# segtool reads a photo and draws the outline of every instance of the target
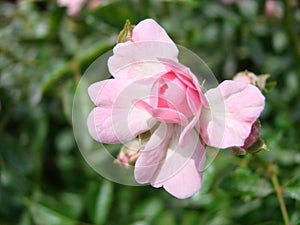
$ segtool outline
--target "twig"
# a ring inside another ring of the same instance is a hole
[[[285,225],[291,225],[286,207],[286,205],[282,194],[283,192],[283,190],[279,183],[277,175],[277,168],[275,165],[271,164],[269,168],[269,170],[271,177],[272,183],[278,199],[281,211]]]

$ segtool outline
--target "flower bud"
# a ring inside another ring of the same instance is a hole
[[[138,158],[140,154],[140,143],[138,139],[134,139],[134,140],[122,146],[122,147],[115,161],[116,162],[126,167],[134,166],[136,161]]]
[[[257,75],[253,73],[246,70],[241,72],[240,72],[236,74],[233,78],[233,80],[237,81],[244,82],[257,86],[260,90],[266,90],[266,84],[267,79],[271,76],[269,74],[265,74]]]
[[[267,149],[267,148],[264,142],[260,137],[260,132],[261,126],[259,121],[257,120],[252,126],[252,128],[250,134],[245,141],[243,146],[240,147],[236,146],[230,148],[230,151],[237,155],[244,155],[247,153],[256,153],[262,150],[263,149]]]
[[[241,72],[240,72],[235,75],[233,79],[233,80],[247,83],[251,84],[256,85],[257,80],[258,80],[257,76],[253,73],[246,70]]]
[[[245,141],[243,148],[246,149],[250,148],[259,138],[260,134],[261,126],[260,122],[257,120],[252,126],[251,132],[247,139]]]

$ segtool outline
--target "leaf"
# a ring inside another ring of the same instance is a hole
[[[177,216],[172,211],[168,210],[169,211],[164,211],[158,215],[157,219],[154,224],[157,225],[172,225],[176,224],[176,220],[175,216]]]
[[[299,186],[297,187],[289,187],[284,189],[284,194],[295,200],[300,201],[300,188]]]
[[[264,197],[270,194],[273,190],[271,184],[265,179],[252,172],[249,168],[240,167],[236,169],[236,170],[232,175],[233,177],[234,189],[244,196],[243,197],[247,200],[251,199],[253,197]]]
[[[110,210],[112,205],[113,197],[113,186],[111,182],[107,181],[103,181],[99,188],[99,190],[97,196],[95,197],[96,201],[95,202],[94,211],[93,222],[98,225],[103,224],[105,224],[109,215]]]
[[[80,218],[80,216],[83,210],[83,202],[81,197],[80,194],[66,192],[61,194],[60,199],[61,204],[59,205],[61,206],[60,209],[65,213],[63,214],[71,218],[76,219]]]
[[[299,177],[294,177],[293,179],[289,181],[288,185],[284,189],[283,193],[287,196],[298,201],[300,201],[300,181]]]
[[[139,204],[134,213],[134,217],[138,219],[145,220],[150,222],[159,215],[160,212],[163,211],[163,207],[164,207],[160,199],[156,198],[150,198],[145,200],[140,204]]]
[[[64,215],[63,215],[54,209],[48,207],[40,203],[33,201],[29,201],[29,208],[34,222],[38,225],[46,225],[44,224],[51,225],[72,225],[76,224],[76,221]]]

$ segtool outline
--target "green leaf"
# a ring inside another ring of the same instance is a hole
[[[59,199],[61,203],[60,206],[60,210],[64,212],[64,215],[74,219],[79,219],[83,210],[83,206],[82,196],[81,198],[80,194],[74,193],[64,192],[66,193],[62,193]]]
[[[139,204],[134,213],[134,217],[138,219],[142,219],[147,221],[151,221],[156,217],[157,217],[160,212],[163,211],[163,207],[164,207],[160,199],[156,198],[150,198],[145,200],[140,204]]]
[[[176,224],[175,212],[174,214],[172,211],[168,210],[167,211],[163,211],[162,214],[161,212],[155,221],[154,225],[172,225]]]
[[[253,197],[264,197],[271,193],[272,193],[273,190],[271,184],[265,179],[252,172],[249,168],[241,167],[240,167],[236,169],[236,171],[231,175],[233,176],[233,180],[234,188],[247,200],[252,198]]]
[[[62,214],[54,209],[48,207],[40,203],[33,201],[29,201],[29,208],[34,222],[38,225],[46,225],[44,224],[51,225],[72,225],[76,224],[76,221]]]
[[[94,211],[93,222],[96,224],[105,224],[109,215],[110,210],[112,206],[113,196],[113,186],[111,182],[107,181],[103,181],[98,190],[98,193],[96,197],[95,196],[96,201],[95,202]]]
[[[299,186],[297,187],[288,187],[284,189],[284,194],[288,196],[293,199],[300,201],[300,188]]]

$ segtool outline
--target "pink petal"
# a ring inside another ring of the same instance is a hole
[[[156,120],[152,118],[150,114],[143,110],[134,107],[135,99],[144,99],[148,97],[150,90],[152,80],[143,80],[131,82],[120,79],[112,79],[92,84],[89,89],[89,94],[94,103],[98,106],[90,114],[88,118],[88,123],[87,123],[89,131],[94,139],[100,142],[107,143],[125,143],[133,139],[139,134],[148,130],[153,126]]]
[[[102,81],[93,83],[93,84],[88,87],[88,92],[91,99],[96,106],[109,106],[113,104],[116,100],[120,94],[122,92],[127,88],[132,81],[131,81],[127,79],[109,79]]]
[[[202,111],[199,124],[200,133],[204,141],[209,145],[214,147],[225,148],[233,146],[243,146],[245,139],[249,136],[252,125],[260,115],[264,108],[265,99],[260,90],[254,86],[246,83],[234,81],[223,81],[217,88],[211,89],[205,94],[209,102],[210,108],[208,109],[203,108]]]
[[[91,135],[96,141],[109,144],[126,143],[130,141],[135,138],[138,134],[142,133],[150,129],[154,125],[155,121],[151,120],[151,116],[147,112],[136,109],[130,111],[127,109],[118,109],[114,110],[110,107],[95,107],[91,112],[88,117],[87,123],[88,129]]]
[[[153,107],[162,108],[168,108],[173,109],[183,114],[184,114],[184,116],[188,118],[193,115],[189,106],[188,101],[186,97],[187,93],[186,86],[178,79],[177,78],[172,71],[170,71],[160,76],[158,80],[154,84],[151,90],[151,95],[155,96],[159,96],[156,99],[154,98],[155,101],[150,102]]]
[[[151,136],[150,140],[146,145],[144,149],[142,150],[140,155],[136,162],[134,172],[135,178],[137,182],[142,184],[146,183],[150,183],[150,182],[156,171],[160,165],[166,153],[169,144],[171,139],[173,130],[172,125],[168,124],[161,123]]]
[[[163,64],[158,61],[158,58],[166,58],[177,62],[178,51],[177,47],[173,44],[165,42],[151,41],[147,41],[145,42],[132,42],[120,43],[115,46],[113,50],[113,56],[109,57],[108,64],[109,72],[116,78],[133,78],[137,79],[152,76],[156,74],[167,70]]]
[[[175,43],[170,39],[170,38],[166,32],[157,22],[152,19],[145,19],[137,24],[133,29],[132,38],[134,42],[143,41],[154,41],[167,42],[173,44]]]
[[[200,172],[197,168],[197,164],[200,160],[201,162],[201,157],[198,153],[201,151],[197,151],[187,162],[184,168],[183,168],[173,177],[166,181],[163,185],[164,189],[174,196],[180,199],[185,199],[192,196],[193,195],[199,191],[202,185],[202,172]]]
[[[111,74],[116,78],[122,77],[125,78],[139,78],[153,75],[166,70],[163,64],[158,61],[158,58],[168,59],[177,62],[177,59],[179,51],[174,43],[167,34],[165,30],[152,19],[147,19],[142,21],[134,27],[132,34],[132,41],[128,41],[124,43],[120,43],[115,46],[113,50],[113,56],[110,57],[108,61],[108,67]]]
[[[160,62],[164,64],[168,70],[170,70],[174,72],[179,80],[190,88],[190,90],[194,90],[197,91],[200,99],[201,104],[202,104],[207,107],[208,107],[208,103],[202,91],[197,78],[192,72],[189,68],[181,64],[176,61],[174,61],[167,59],[163,59],[159,58]]]
[[[151,185],[158,187],[162,186],[171,194],[178,198],[182,199],[187,198],[191,196],[197,192],[201,188],[202,176],[202,172],[204,168],[205,164],[205,154],[204,147],[201,143],[197,134],[195,130],[191,131],[188,137],[188,143],[185,147],[181,147],[178,142],[182,127],[178,126],[176,133],[171,142],[167,154],[166,159],[162,162],[155,175],[151,180]]]
[[[188,123],[188,119],[185,116],[185,115],[175,110],[168,108],[154,108],[146,102],[141,100],[136,102],[135,106],[140,109],[147,111],[151,116],[155,118],[159,121],[166,123],[176,123],[180,124],[185,125]]]

